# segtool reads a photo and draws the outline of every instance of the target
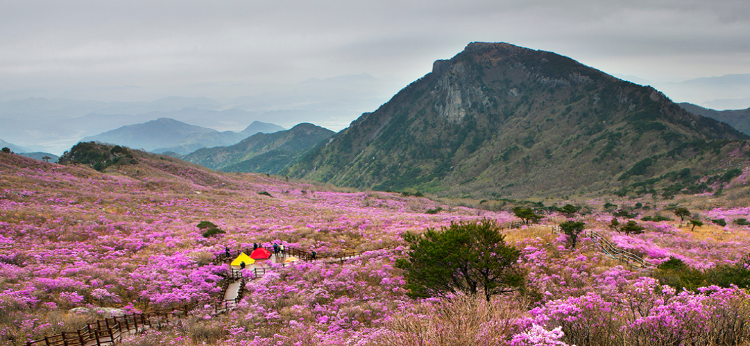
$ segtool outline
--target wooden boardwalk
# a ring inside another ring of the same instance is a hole
[[[123,336],[135,335],[150,329],[161,329],[167,327],[175,320],[187,316],[196,305],[192,304],[169,310],[162,310],[144,313],[128,314],[99,320],[73,332],[64,332],[36,340],[26,342],[26,346],[106,346],[115,344],[122,341]],[[281,254],[274,254],[267,260],[257,261],[244,270],[230,268],[221,283],[222,290],[217,300],[211,304],[213,314],[220,314],[230,311],[236,307],[244,295],[244,288],[247,281],[254,280],[264,276],[269,262],[284,265],[287,257],[293,256],[305,261],[323,261],[328,263],[343,262],[350,259],[356,258],[359,254],[353,251],[318,255],[314,255],[310,252],[292,248]],[[212,263],[217,264],[228,263],[239,254],[240,250],[231,251],[229,258],[224,254],[215,257]]]
[[[649,268],[656,267],[652,264],[647,262],[641,257],[631,252],[619,248],[605,238],[599,233],[588,229],[587,233],[593,243],[597,245],[601,251],[607,256],[621,262],[626,263],[632,267]]]

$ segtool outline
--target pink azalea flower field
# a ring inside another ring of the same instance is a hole
[[[680,291],[661,285],[649,275],[651,269],[632,268],[602,255],[585,235],[575,250],[566,249],[566,236],[554,233],[549,225],[565,218],[552,214],[541,225],[503,231],[508,241],[523,251],[519,265],[527,271],[528,291],[496,298],[492,302],[460,296],[415,300],[406,296],[403,273],[394,264],[407,250],[400,234],[489,218],[505,225],[518,219],[506,211],[495,212],[441,204],[430,199],[383,192],[346,192],[335,187],[288,181],[283,178],[256,174],[220,174],[154,157],[105,175],[88,168],[39,162],[11,155],[0,155],[0,344],[20,344],[59,332],[73,330],[106,314],[103,308],[118,308],[124,312],[145,311],[194,303],[202,305],[170,329],[150,330],[145,335],[125,338],[124,345],[505,345],[698,345],[747,343],[750,305],[744,289],[707,287],[696,292]],[[586,218],[587,226],[603,234],[618,246],[638,254],[656,265],[674,256],[699,269],[739,261],[750,251],[750,229],[730,224],[725,227],[707,225],[693,232],[672,222],[641,222],[648,228],[644,234],[627,236],[606,229],[611,217],[601,214]],[[246,248],[254,243],[283,243],[286,247],[317,251],[321,255],[354,250],[362,255],[342,263],[306,262],[282,267],[275,265],[261,278],[247,282],[245,294],[237,309],[222,315],[210,314],[210,304],[218,299],[220,276],[229,267],[211,263],[226,248]],[[705,210],[706,218],[750,218],[748,208]],[[195,225],[204,219],[213,222],[227,234],[206,239]],[[444,210],[437,214],[424,213],[439,206]]]

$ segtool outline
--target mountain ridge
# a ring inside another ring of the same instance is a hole
[[[289,130],[275,132],[270,134],[258,133],[245,139],[234,145],[223,147],[206,148],[198,150],[182,157],[184,160],[214,169],[236,172],[253,172],[276,173],[287,167],[291,163],[297,160],[303,152],[335,134],[333,131],[308,123],[301,123]]]
[[[143,123],[124,126],[92,136],[85,137],[82,142],[97,141],[121,145],[133,148],[140,148],[159,153],[171,151],[180,154],[186,154],[202,148],[234,144],[251,135],[263,131],[272,131],[283,128],[277,125],[255,121],[239,133],[231,131],[220,132],[216,130],[189,124],[169,118],[160,118]]]
[[[0,140],[0,148],[8,147],[10,150],[17,153],[26,152],[29,150],[25,148],[5,141],[1,139]]]
[[[685,111],[655,89],[623,81],[558,54],[528,49],[505,43],[483,43],[475,42],[449,60],[438,60],[433,65],[433,71],[404,88],[374,112],[364,114],[335,136],[328,145],[316,149],[283,173],[295,177],[327,182],[337,185],[379,190],[400,190],[409,188],[451,196],[471,195],[475,197],[528,196],[544,190],[563,194],[619,187],[628,183],[616,179],[636,163],[650,157],[693,148],[691,143],[748,139],[745,135],[725,124]],[[676,152],[641,175],[647,177],[676,166]]]
[[[714,119],[725,123],[733,127],[744,134],[750,135],[750,108],[735,110],[725,110],[721,111],[707,108],[688,103],[679,103],[680,106],[691,113]]]

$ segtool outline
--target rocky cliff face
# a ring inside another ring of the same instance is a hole
[[[615,188],[675,168],[689,151],[694,154],[696,145],[717,140],[739,140],[747,137],[727,125],[686,112],[654,89],[622,81],[557,54],[527,49],[503,43],[472,43],[452,59],[435,61],[432,72],[405,88],[375,112],[365,114],[336,136],[328,145],[318,148],[285,172],[294,176],[361,188],[400,190],[410,188],[447,195],[471,195],[476,197],[527,196],[540,192],[567,193]],[[658,164],[629,180],[617,179],[639,161],[656,156]]]

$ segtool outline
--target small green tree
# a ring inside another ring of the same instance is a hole
[[[534,212],[530,207],[521,207],[519,206],[512,209],[516,217],[521,218],[523,222],[527,225],[531,222],[535,222],[539,221],[542,217]]]
[[[49,156],[43,156],[42,159],[43,160],[46,162],[50,162],[48,161],[52,158]]]
[[[564,233],[568,236],[571,245],[571,249],[575,248],[579,234],[584,230],[585,224],[584,222],[571,221],[567,221],[560,224],[560,227]]]
[[[11,149],[7,147],[3,147],[2,150],[3,153],[9,154],[11,153]]]
[[[690,220],[689,222],[692,226],[691,231],[694,231],[694,229],[697,225],[697,227],[701,227],[703,226],[703,222],[699,220]]]
[[[625,225],[621,227],[620,231],[625,233],[627,235],[631,234],[629,233],[638,234],[643,233],[644,227],[637,224],[635,221],[631,220],[632,221],[628,221]]]
[[[627,210],[623,209],[620,209],[613,213],[613,216],[620,217],[629,218],[633,218],[638,215],[636,213],[632,213]]]
[[[489,301],[492,295],[519,290],[524,285],[524,274],[516,263],[520,255],[520,250],[506,244],[497,224],[493,221],[484,220],[480,222],[453,223],[448,227],[440,230],[430,229],[420,235],[405,233],[402,238],[411,246],[407,258],[398,260],[396,266],[405,270],[406,286],[411,297],[428,297],[460,292],[472,295],[481,294]]]
[[[572,217],[575,213],[579,212],[581,208],[580,206],[574,206],[570,204],[567,204],[558,210],[564,214],[568,217]]]
[[[202,236],[207,238],[212,236],[225,233],[226,232],[218,228],[211,228],[203,232]]]
[[[620,223],[617,218],[613,218],[610,223],[610,228],[611,226],[614,230],[619,232],[620,230],[618,228],[620,225]]]
[[[691,214],[691,213],[687,208],[681,207],[682,208],[677,208],[674,210],[674,214],[679,217],[680,217],[682,223],[684,220],[685,217],[689,217]]]

